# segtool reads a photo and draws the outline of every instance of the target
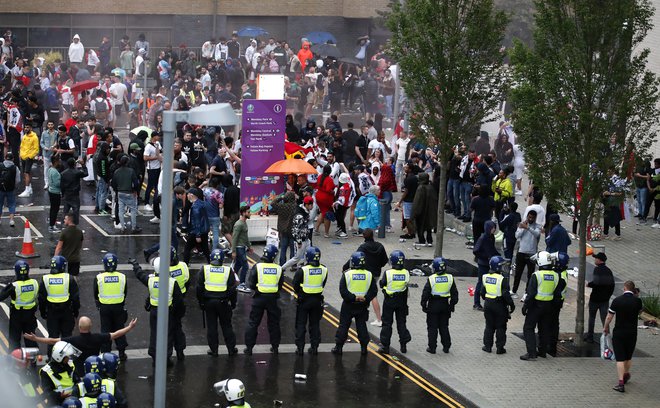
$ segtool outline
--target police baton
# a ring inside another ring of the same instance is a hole
[[[206,319],[205,310],[201,310],[202,314],[202,321],[203,327],[205,330],[206,326]]]

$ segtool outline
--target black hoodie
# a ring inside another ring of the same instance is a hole
[[[380,277],[382,268],[388,263],[388,255],[383,245],[379,242],[377,242],[372,239],[367,239],[358,247],[357,251],[365,253],[365,269],[369,270],[373,274],[374,278]],[[347,270],[350,269],[350,260],[343,265],[343,270]]]

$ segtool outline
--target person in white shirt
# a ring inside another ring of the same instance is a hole
[[[82,63],[84,55],[84,47],[80,40],[79,34],[75,34],[69,48],[68,55],[70,63],[74,64],[78,64]]]
[[[211,77],[209,73],[205,67],[201,67],[201,72],[200,81],[202,85],[202,89],[209,88],[211,87],[212,81]]]
[[[87,50],[86,61],[87,68],[90,73],[93,73],[96,69],[100,62],[99,58],[94,50],[90,48],[90,49]]]
[[[127,95],[128,91],[126,85],[121,82],[121,76],[117,74],[113,78],[114,83],[109,87],[109,92],[113,106],[114,117],[117,118],[121,113],[124,102],[128,107],[128,102]]]
[[[209,60],[214,57],[214,54],[216,46],[216,42],[215,38],[212,38],[211,40],[204,42],[201,48],[201,55],[203,59]]]
[[[402,131],[399,138],[396,140],[393,154],[396,155],[396,166],[395,170],[396,176],[396,182],[398,187],[401,188],[404,174],[403,169],[404,165],[406,161],[406,153],[408,144],[410,140],[406,131]]]
[[[253,39],[250,42],[250,46],[246,48],[244,56],[246,61],[248,65],[252,65],[252,60],[257,48],[257,41]]]
[[[153,207],[149,203],[151,192],[154,189],[154,200],[158,194],[157,185],[161,170],[162,155],[161,151],[162,149],[160,143],[160,134],[153,131],[150,142],[145,147],[143,156],[146,163],[147,176],[147,185],[145,191],[145,211],[153,211]]]
[[[374,122],[370,119],[366,121],[366,124],[368,128],[367,134],[367,138],[370,142],[378,137],[378,131],[376,130],[374,126]]]
[[[144,58],[146,55],[146,51],[143,47],[138,50],[138,56],[136,57],[135,64],[135,77],[138,78],[142,78],[143,68],[140,66],[145,62]]]
[[[380,160],[383,164],[387,159],[387,157],[392,151],[389,144],[385,139],[385,135],[382,131],[381,134],[375,139],[370,141],[368,145],[368,150],[367,154],[370,159],[376,150],[381,150]]]
[[[537,215],[536,219],[536,223],[543,227],[545,224],[546,212],[544,208],[540,204],[543,198],[543,194],[539,191],[534,191],[532,196],[533,204],[527,206],[527,207],[522,218],[526,220],[528,213],[532,210],[536,211]]]
[[[228,47],[226,43],[226,39],[222,36],[214,48],[214,59],[217,61],[223,60],[223,61],[227,59],[228,55]]]

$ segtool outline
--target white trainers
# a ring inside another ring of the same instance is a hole
[[[510,294],[513,299],[515,299],[519,298],[519,295],[516,293],[511,291]]]
[[[337,235],[337,237],[342,238],[346,238],[348,236],[345,232],[341,231],[343,232],[339,232],[335,235]]]
[[[122,226],[121,223],[115,223],[114,226],[115,229],[120,230],[124,228]]]
[[[150,219],[149,222],[153,224],[158,224],[160,223],[160,219],[158,217],[154,217]]]
[[[17,196],[20,198],[26,198],[31,196],[30,192],[28,188],[26,188],[22,193]]]
[[[43,190],[48,190],[49,185],[47,183],[43,188]]]
[[[370,321],[370,325],[372,325],[378,327],[382,327],[382,321],[380,320],[375,320],[371,322]]]
[[[13,219],[10,219],[9,223],[10,227],[14,227],[15,225],[15,223]]]
[[[153,212],[153,207],[151,205],[147,204],[146,204],[144,208],[145,211],[149,212]]]
[[[655,223],[651,226],[651,228],[660,229],[660,223],[657,222]]]

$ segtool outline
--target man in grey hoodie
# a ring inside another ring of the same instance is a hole
[[[523,270],[527,267],[527,278],[528,282],[535,269],[535,262],[530,259],[532,255],[536,254],[538,249],[538,244],[542,230],[542,226],[536,223],[537,213],[535,210],[531,210],[527,213],[525,221],[520,223],[515,233],[515,237],[519,242],[519,250],[516,255],[515,264],[515,271],[514,282],[512,290],[512,298],[518,298],[517,292],[520,282]]]
[[[19,172],[15,165],[12,152],[8,152],[5,156],[5,159],[0,167],[0,218],[2,215],[2,210],[5,204],[5,200],[9,211],[9,225],[13,228],[15,224],[14,217],[16,210],[16,187],[21,181]]]

